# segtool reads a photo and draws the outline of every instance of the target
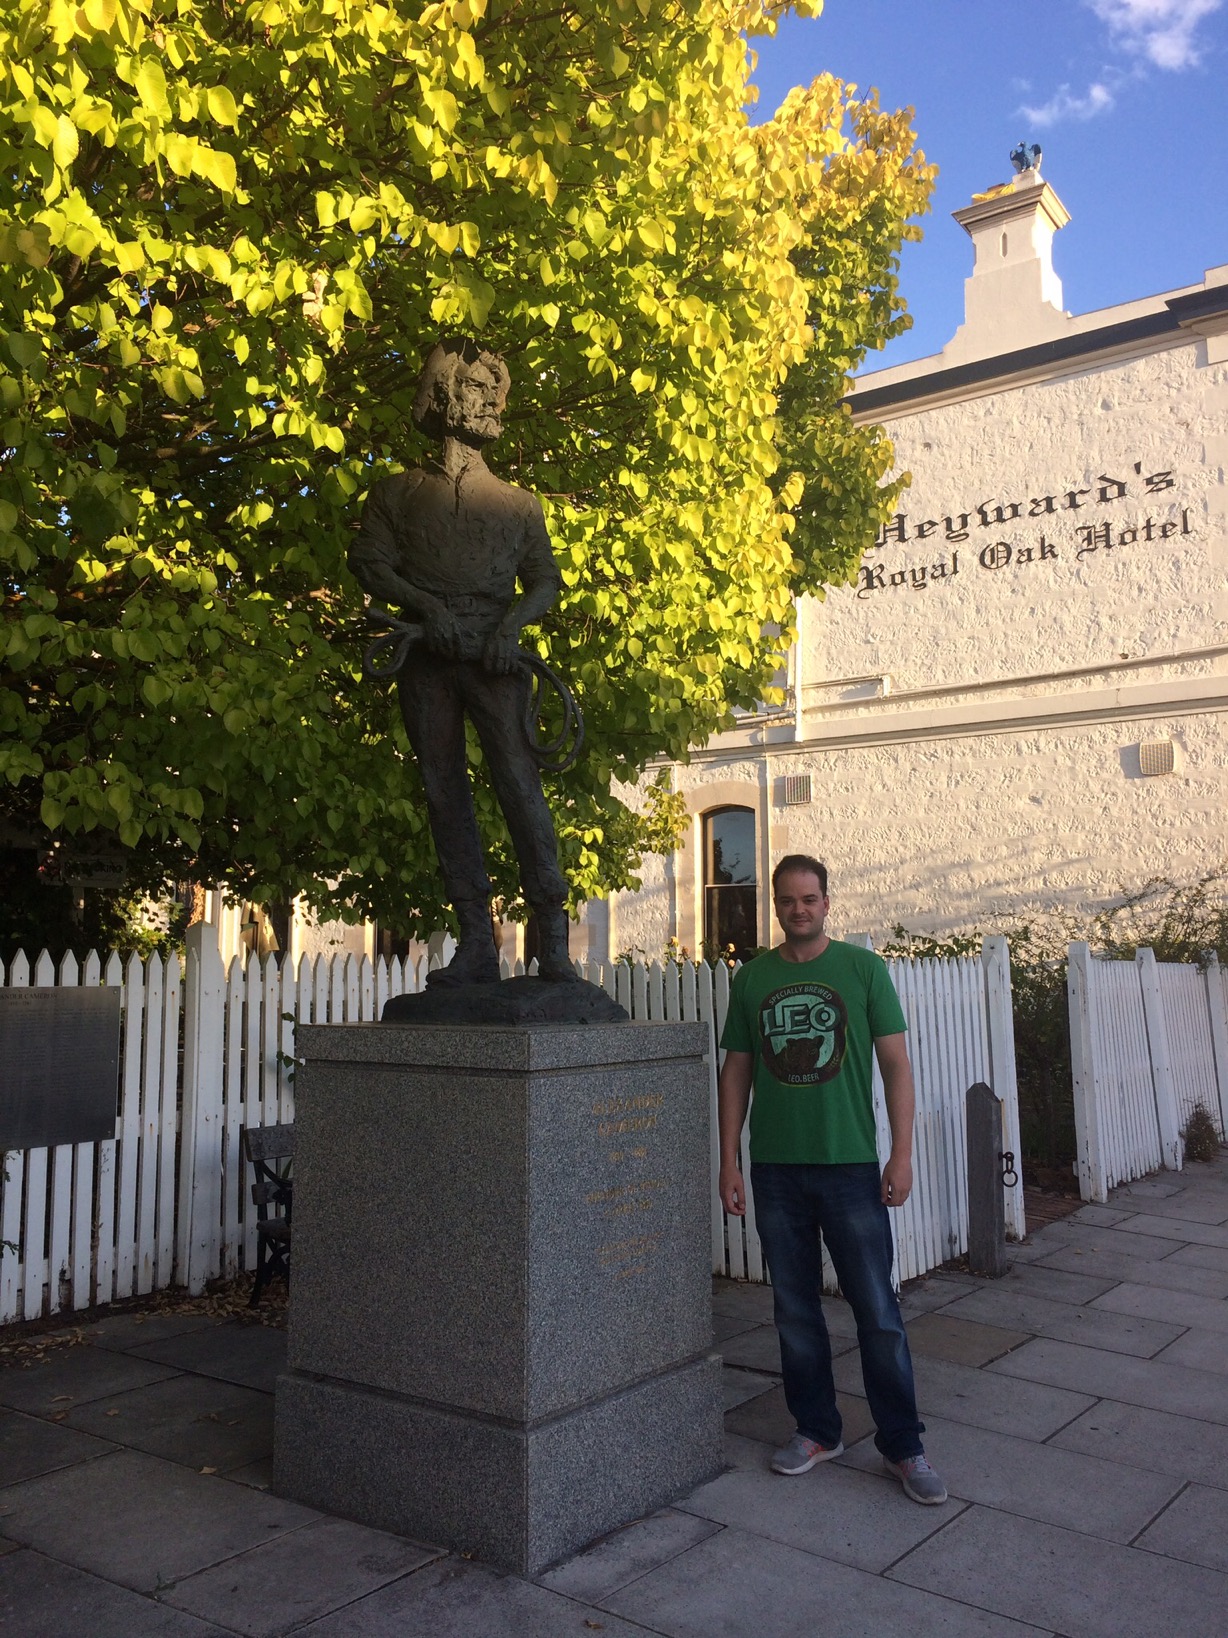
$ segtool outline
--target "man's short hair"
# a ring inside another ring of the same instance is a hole
[[[510,374],[504,361],[499,355],[481,348],[468,337],[448,337],[435,345],[426,358],[419,381],[412,414],[415,424],[430,436],[442,439],[447,429],[447,412],[458,377],[480,368],[492,378],[496,413],[501,413],[506,403],[510,384]]]
[[[825,864],[813,856],[801,854],[791,854],[782,858],[774,868],[771,879],[773,894],[775,895],[780,877],[786,873],[801,872],[813,874],[818,878],[822,895],[828,897],[828,874]]]

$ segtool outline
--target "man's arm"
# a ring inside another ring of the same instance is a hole
[[[726,1053],[718,1084],[718,1107],[720,1151],[719,1192],[725,1210],[733,1216],[744,1216],[746,1208],[746,1187],[739,1164],[739,1144],[749,1105],[754,1055],[748,1051],[737,1051],[730,1049]]]
[[[507,611],[487,643],[484,658],[485,669],[505,675],[517,666],[519,637],[523,627],[537,622],[556,601],[562,588],[562,575],[551,548],[541,505],[536,497],[526,492],[528,510],[517,568],[522,594]]]
[[[883,1082],[886,1108],[891,1132],[891,1151],[882,1172],[881,1198],[888,1207],[902,1206],[912,1190],[912,1148],[915,1102],[914,1084],[904,1033],[875,1037],[874,1047]]]

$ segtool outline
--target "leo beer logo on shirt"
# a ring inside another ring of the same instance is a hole
[[[825,985],[812,982],[795,984],[776,990],[763,1002],[759,1017],[763,1062],[779,1083],[796,1086],[818,1085],[833,1079],[840,1072],[846,1048],[847,1011],[839,994]]]

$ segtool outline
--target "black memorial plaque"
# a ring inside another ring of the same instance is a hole
[[[115,1136],[119,1079],[120,992],[119,988],[46,988],[0,988],[0,1150],[18,1150],[108,1139]]]

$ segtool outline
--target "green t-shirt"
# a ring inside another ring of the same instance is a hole
[[[873,1039],[903,1032],[907,1026],[884,962],[876,953],[833,940],[818,958],[804,963],[787,962],[775,949],[751,960],[735,974],[720,1044],[725,1049],[754,1053],[753,1096],[750,1119],[750,1150],[752,1161],[800,1164],[848,1164],[878,1160],[872,1092]]]

